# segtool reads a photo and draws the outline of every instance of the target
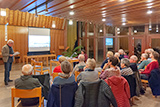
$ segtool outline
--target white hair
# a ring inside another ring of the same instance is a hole
[[[137,56],[135,55],[133,55],[129,58],[137,62],[138,60]]]
[[[7,44],[12,43],[13,43],[15,42],[11,39],[10,38],[7,42]]]
[[[130,65],[130,63],[129,59],[125,58],[123,58],[122,60],[121,58],[121,63],[125,65],[127,67],[131,66]]]
[[[117,51],[121,54],[124,54],[124,50],[123,49],[119,49],[119,51]]]
[[[33,66],[31,64],[27,64],[23,66],[22,69],[22,73],[26,75],[32,74],[31,73],[33,70]]]
[[[148,54],[147,53],[143,53],[141,56],[147,59],[148,59]]]
[[[88,64],[89,69],[90,69],[94,70],[96,66],[96,61],[93,59],[88,58],[86,64],[87,66]]]
[[[149,53],[152,53],[154,50],[152,48],[148,48]]]
[[[119,58],[120,55],[117,51],[114,55],[115,57],[118,56]]]
[[[82,54],[81,53],[78,57],[79,60],[81,61],[85,61],[85,56]]]

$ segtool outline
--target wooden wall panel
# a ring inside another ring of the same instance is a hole
[[[4,25],[0,25],[0,53],[4,44],[5,45],[6,44],[5,39],[5,26]]]

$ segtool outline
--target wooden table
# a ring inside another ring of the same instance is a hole
[[[52,64],[56,64],[56,66],[60,65],[59,61],[54,60],[50,60],[50,75],[52,72]],[[73,62],[79,62],[79,60],[74,58],[75,59],[68,59],[68,60],[72,65],[73,67]]]
[[[46,65],[48,66],[48,59],[50,56],[50,58],[54,57],[54,60],[56,58],[56,54],[49,54],[45,55],[36,55],[26,56],[28,55],[23,56],[23,66],[25,63],[25,61],[27,65],[28,63],[28,59],[32,59],[30,58],[36,59],[36,61],[39,61],[40,58],[42,58],[46,59],[46,63],[47,63]]]

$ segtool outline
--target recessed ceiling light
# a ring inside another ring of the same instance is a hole
[[[149,3],[149,4],[146,5],[149,6],[153,5],[153,3]]]
[[[74,12],[72,11],[68,14],[73,15],[74,15]]]
[[[125,24],[127,23],[122,23],[123,26],[127,25]]]
[[[99,32],[103,32],[101,28],[99,31]]]
[[[117,31],[120,31],[120,28],[117,28]]]
[[[102,21],[106,21],[106,19],[102,19]]]
[[[153,11],[149,10],[148,9],[147,14],[152,14],[152,12]]]
[[[105,13],[107,11],[102,11],[102,13]]]
[[[121,2],[126,1],[124,0],[118,0]]]
[[[154,0],[149,0],[146,2],[152,2]]]
[[[103,14],[103,16],[107,14],[103,13],[102,16]]]
[[[71,5],[70,7],[71,9],[74,8],[74,5]]]
[[[137,30],[134,30],[134,33],[137,33]]]
[[[107,17],[105,15],[101,17]]]
[[[147,8],[152,8],[152,6],[148,6]]]

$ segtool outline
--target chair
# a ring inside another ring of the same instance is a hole
[[[54,81],[54,78],[58,76],[58,73],[54,72],[53,73],[52,77]]]
[[[31,59],[31,65],[34,66],[35,60],[33,59]]]
[[[32,98],[39,97],[39,106],[37,107],[41,107],[41,103],[43,106],[44,107],[44,97],[42,97],[41,93],[42,95],[41,91],[42,93],[41,89],[42,91],[41,87],[37,87],[39,88],[29,89],[20,89],[12,88],[11,91],[12,105],[12,107],[14,107],[14,99],[15,97],[22,98]],[[21,105],[21,101],[20,100],[16,106],[17,107]]]
[[[45,73],[43,72],[49,72],[49,69],[47,69],[43,68],[43,63],[41,62],[36,62],[35,60],[34,65],[34,74],[35,76],[36,72],[39,72],[41,75]]]
[[[78,75],[82,72],[77,71],[75,71],[75,81],[77,81],[77,79]]]

